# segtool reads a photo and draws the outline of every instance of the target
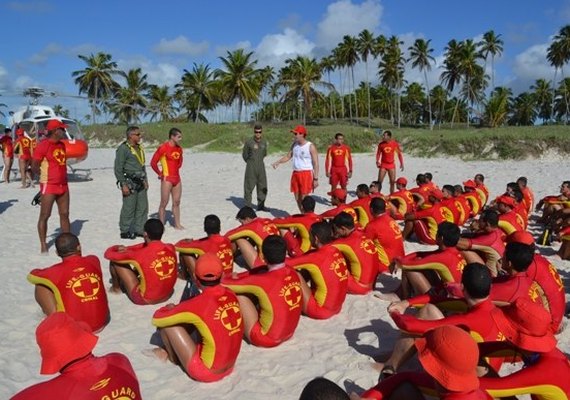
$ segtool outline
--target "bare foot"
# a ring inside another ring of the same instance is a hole
[[[375,370],[380,373],[384,367],[385,365],[385,363],[377,362],[373,362],[375,363],[371,363],[371,367]]]
[[[122,294],[122,291],[120,287],[117,287],[111,286],[109,290],[110,293],[117,294]]]
[[[400,301],[400,297],[395,293],[388,293],[374,292],[374,297],[383,300],[390,302],[395,302]]]
[[[47,254],[48,252],[48,248],[46,243],[41,243],[41,248],[40,252],[43,254]]]
[[[167,362],[168,360],[168,354],[166,350],[160,347],[156,347],[151,349],[145,349],[141,350],[142,354],[148,357],[156,358],[162,362]]]
[[[175,226],[174,229],[177,230],[185,230],[185,227],[181,225],[177,225],[179,226]]]

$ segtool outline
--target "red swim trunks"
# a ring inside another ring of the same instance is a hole
[[[211,370],[206,367],[202,361],[200,356],[202,351],[202,344],[197,344],[196,350],[191,358],[188,362],[186,369],[189,376],[194,379],[201,382],[212,382],[217,381],[223,378],[228,375],[233,371],[233,367],[229,368],[221,373],[215,373]]]
[[[348,172],[346,168],[347,167],[333,167],[331,168],[330,177],[330,182],[331,186],[335,187],[340,184],[341,188],[345,188],[347,187],[348,179]]]
[[[62,195],[68,191],[68,185],[66,184],[52,184],[40,183],[40,191],[43,195],[52,194],[57,196]]]
[[[396,164],[394,163],[381,163],[380,166],[381,169],[392,170],[396,168]]]
[[[261,332],[261,324],[258,322],[256,322],[251,329],[250,334],[250,339],[251,343],[257,346],[262,347],[274,347],[278,345],[284,341],[288,339],[287,337],[282,340],[277,340],[270,338],[266,335]]]
[[[299,193],[302,195],[307,195],[313,192],[313,172],[309,170],[304,171],[293,171],[291,178],[290,191],[293,193]]]
[[[169,182],[174,186],[177,186],[181,181],[180,177],[178,176],[167,176],[162,178],[164,179],[162,180]]]

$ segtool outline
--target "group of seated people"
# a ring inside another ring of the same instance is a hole
[[[560,258],[564,260],[570,260],[570,181],[563,181],[560,187],[559,194],[555,195],[548,195],[543,198],[536,204],[535,211],[542,211],[542,214],[538,221],[544,225],[544,231],[541,237],[541,244],[550,245],[552,240],[557,240],[562,243],[557,253]]]
[[[302,213],[274,219],[258,217],[252,208],[243,206],[235,216],[240,225],[222,235],[220,219],[214,214],[204,217],[205,238],[183,239],[172,245],[161,241],[165,226],[157,219],[149,219],[144,227],[144,243],[132,246],[111,246],[103,256],[109,260],[112,293],[124,293],[136,305],[162,304],[171,298],[177,277],[189,282],[179,304],[167,304],[154,312],[156,357],[178,364],[191,378],[205,383],[220,380],[233,371],[243,338],[257,347],[275,347],[292,338],[302,314],[314,319],[326,319],[340,313],[347,294],[362,295],[372,292],[380,274],[401,271],[401,285],[395,292],[377,295],[389,302],[388,312],[402,333],[387,360],[375,366],[380,372],[380,385],[362,394],[362,398],[421,398],[418,389],[428,388],[446,399],[480,399],[484,390],[507,394],[522,384],[531,393],[568,392],[567,383],[541,373],[542,387],[507,377],[497,378],[498,369],[505,360],[527,362],[526,353],[531,355],[532,366],[545,362],[560,363],[564,356],[555,346],[554,335],[560,329],[565,310],[565,289],[554,265],[535,251],[534,237],[525,230],[533,203],[530,190],[508,184],[506,192],[491,202],[482,174],[459,185],[435,186],[429,173],[417,175],[417,187],[408,191],[406,178],[396,180],[398,191],[384,198],[374,185],[357,185],[357,199],[347,204],[347,190],[337,188],[329,193],[333,208],[320,215],[315,213],[315,198],[307,195],[302,202]],[[73,319],[65,324],[98,333],[111,320],[99,258],[82,255],[78,237],[66,232],[56,239],[56,248],[62,262],[51,267],[31,271],[27,279],[35,285],[35,297],[46,315]],[[517,341],[522,331],[511,326],[522,323],[530,330],[543,323],[548,325],[539,336],[554,342],[548,349],[529,347]],[[444,373],[444,380],[434,370],[451,369],[468,354],[477,361],[468,361],[455,372],[471,384],[460,385]],[[398,372],[416,350],[424,371],[418,375]],[[437,245],[436,249],[405,254],[404,240],[414,238],[422,244]],[[135,374],[126,360],[121,371],[127,380]],[[92,361],[94,343],[82,347]],[[507,359],[501,346],[516,354]],[[415,316],[405,312],[409,309],[420,309]],[[139,386],[131,385],[129,391],[136,392]],[[487,342],[502,342],[488,348]],[[235,263],[244,269],[234,271]],[[465,233],[460,230],[470,222]]]

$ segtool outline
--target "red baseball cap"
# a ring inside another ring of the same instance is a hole
[[[516,207],[516,203],[515,199],[509,196],[503,195],[504,196],[499,196],[496,200],[497,203],[502,203],[512,208]]]
[[[347,196],[347,192],[346,190],[341,188],[337,188],[327,193],[329,196],[333,196],[341,200],[345,200]]]
[[[550,313],[540,304],[532,302],[529,298],[519,297],[508,306],[501,308],[502,313],[492,313],[491,315],[497,326],[510,342],[520,348],[528,351],[543,352],[547,352],[553,349],[556,345],[557,341],[552,332],[550,327],[552,322]]]
[[[38,326],[36,330],[36,340],[40,349],[42,358],[40,374],[53,374],[59,371],[70,362],[88,355],[93,350],[99,338],[93,334],[89,326],[84,322],[75,320],[70,316],[63,312],[55,312],[44,319]]]
[[[506,242],[509,243],[519,243],[527,245],[534,245],[535,241],[533,236],[532,235],[532,234],[527,231],[515,231],[506,237]]]
[[[396,181],[395,180],[396,184],[400,184],[406,186],[408,182],[406,178],[404,177],[399,177]]]
[[[415,340],[419,360],[426,371],[439,383],[446,389],[459,392],[476,390],[479,386],[479,380],[477,376],[477,368],[479,356],[479,351],[476,342],[467,332],[456,326],[446,325],[429,331],[421,338]]]
[[[46,129],[47,131],[51,131],[57,129],[66,129],[68,126],[61,121],[56,119],[51,119],[53,120],[49,120],[46,125]]]
[[[294,128],[294,129],[289,132],[297,134],[301,134],[304,136],[308,135],[307,134],[307,131],[304,125],[299,125]]]
[[[23,136],[25,132],[23,128],[18,128],[16,131],[16,135],[19,136]]]
[[[196,262],[195,269],[195,274],[198,279],[205,281],[214,281],[220,279],[222,275],[223,271],[223,266],[221,261],[216,254],[212,253],[206,253],[201,255]]]
[[[477,187],[477,184],[472,180],[466,180],[468,181],[464,181],[463,184],[464,187],[475,188]]]

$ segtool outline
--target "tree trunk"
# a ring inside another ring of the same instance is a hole
[[[370,88],[370,84],[368,74],[368,62],[367,59],[365,63],[366,75],[367,97],[368,115],[368,128],[372,127],[371,126],[371,107]]]
[[[352,112],[352,96],[350,92],[350,86],[348,89],[348,92],[349,112],[350,123],[352,124],[353,117]],[[347,77],[346,81],[350,82],[349,78],[348,80],[349,70],[347,66],[346,73]],[[349,86],[350,85],[348,83],[347,86]]]
[[[430,89],[427,74],[427,72],[424,68],[424,76],[426,84],[427,94],[428,102],[429,122],[430,130],[433,130],[432,115],[432,109],[430,93]]]
[[[357,97],[355,85],[354,72],[353,66],[351,66],[351,72],[353,91],[354,95],[355,107],[355,119],[358,120],[358,112]]]
[[[238,123],[241,122],[241,117],[243,105],[243,101],[241,97],[239,97],[238,100]]]
[[[342,69],[340,66],[339,71],[339,78],[340,92],[339,94],[341,102],[341,119],[344,119],[345,117],[344,101],[343,92],[343,86],[342,73]]]
[[[554,115],[555,99],[555,89],[557,72],[557,68],[555,68],[554,76],[553,80],[552,91],[551,113],[551,119],[554,119],[555,113]]]

